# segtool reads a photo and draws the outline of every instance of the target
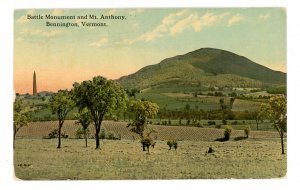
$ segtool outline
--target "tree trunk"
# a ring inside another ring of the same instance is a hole
[[[15,148],[15,143],[16,131],[16,127],[14,125],[13,138],[13,148]]]
[[[100,139],[99,138],[100,126],[98,127],[96,127],[95,137],[96,143],[96,149],[100,149]]]
[[[284,135],[284,132],[281,132],[280,136],[281,138],[281,142],[282,154],[285,154],[284,147],[284,143],[283,139]]]
[[[62,125],[63,124],[59,123],[58,137],[58,146],[57,147],[58,149],[61,148],[61,131]]]
[[[85,128],[85,147],[87,147],[87,132]]]

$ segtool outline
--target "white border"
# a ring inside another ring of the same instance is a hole
[[[0,26],[0,83],[1,90],[0,107],[1,111],[0,134],[0,181],[1,189],[20,189],[24,190],[28,189],[32,190],[64,188],[71,189],[122,189],[195,189],[228,189],[232,190],[237,189],[270,189],[275,190],[290,189],[294,189],[300,186],[298,178],[299,172],[299,156],[300,150],[299,146],[300,126],[297,125],[299,122],[297,117],[300,104],[299,97],[298,98],[300,86],[298,83],[300,71],[300,61],[298,52],[300,31],[299,24],[299,7],[297,1],[293,0],[280,1],[278,0],[215,0],[217,1],[209,0],[205,1],[201,0],[196,1],[186,0],[85,0],[63,0],[59,1],[47,0],[9,0],[5,0],[1,2],[0,13],[1,17]],[[86,181],[88,182],[76,181],[16,181],[13,176],[12,125],[13,74],[13,9],[39,8],[137,8],[139,7],[151,8],[160,7],[286,7],[288,18],[288,89],[288,173],[285,179],[265,180],[179,180],[157,181]]]

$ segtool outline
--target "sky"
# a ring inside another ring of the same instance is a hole
[[[94,76],[100,75],[110,79],[115,79],[135,72],[145,66],[155,64],[166,58],[184,54],[197,49],[208,47],[226,50],[248,58],[255,62],[275,70],[286,72],[286,10],[282,8],[202,8],[196,9],[191,9],[56,9],[15,10],[14,21],[14,91],[20,93],[32,93],[32,80],[34,70],[37,75],[37,85],[38,91],[56,91],[60,89],[70,89],[73,83],[89,80]],[[88,19],[52,20],[40,19],[28,19],[27,15],[35,16],[40,15],[45,16],[46,13],[55,16],[81,16],[93,14],[99,16],[104,15],[125,16],[125,20],[115,19],[98,20]],[[46,27],[46,21],[55,22],[67,22],[78,23],[79,27]],[[104,22],[108,25],[104,27],[83,27],[80,22]]]

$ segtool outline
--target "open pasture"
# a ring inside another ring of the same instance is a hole
[[[48,179],[52,180],[77,179],[206,179],[229,178],[276,178],[285,176],[286,172],[286,155],[281,155],[280,150],[280,139],[256,140],[251,139],[238,141],[219,142],[197,141],[179,141],[179,146],[177,150],[169,150],[166,141],[157,141],[155,148],[150,150],[150,154],[143,152],[139,141],[125,140],[107,140],[101,141],[101,150],[94,150],[94,142],[91,138],[88,143],[90,145],[85,149],[83,140],[77,139],[63,139],[63,144],[61,149],[56,149],[57,139],[26,139],[18,138],[16,142],[16,147],[14,151],[14,164],[16,177],[25,180],[39,180]],[[206,153],[210,146],[216,151],[210,155]]]
[[[286,155],[282,155],[280,149],[280,139],[276,132],[264,131],[252,131],[249,139],[239,138],[244,136],[243,130],[234,130],[230,141],[224,142],[216,142],[215,139],[223,136],[224,130],[222,129],[189,127],[183,126],[165,126],[151,125],[150,127],[157,131],[157,138],[155,148],[150,148],[150,154],[143,152],[141,146],[138,136],[128,130],[125,122],[104,121],[103,126],[107,130],[121,135],[121,140],[101,140],[101,150],[95,150],[95,139],[88,139],[88,148],[83,147],[85,144],[83,139],[74,139],[74,134],[77,127],[74,123],[74,121],[68,120],[62,130],[69,135],[69,139],[62,139],[62,148],[57,150],[57,139],[43,139],[49,132],[57,127],[57,122],[52,121],[48,122],[35,122],[31,123],[26,127],[21,128],[16,139],[16,146],[14,150],[14,164],[16,177],[27,180],[36,179],[34,180],[49,179],[53,180],[62,179],[207,179],[230,178],[276,178],[285,176],[286,172]],[[168,139],[177,139],[179,144],[177,151],[169,149],[166,143]],[[210,155],[206,153],[210,146],[216,151]],[[91,126],[91,131],[93,135],[93,126]]]

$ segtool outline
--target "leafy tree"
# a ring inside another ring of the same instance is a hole
[[[74,108],[75,104],[72,98],[71,92],[67,90],[59,90],[56,94],[52,95],[52,96],[49,101],[49,107],[52,112],[52,114],[56,114],[59,123],[58,128],[58,144],[57,148],[61,148],[61,128],[62,128],[66,117],[69,112]]]
[[[127,94],[129,97],[129,98],[132,97],[136,98],[136,94],[140,93],[140,90],[136,88],[132,88],[134,89],[127,89],[125,90]]]
[[[226,124],[227,123],[226,120],[225,116],[228,115],[230,115],[232,113],[231,109],[232,111],[233,104],[235,100],[235,98],[230,98],[229,104],[227,104],[224,98],[220,98],[219,103],[220,103],[220,107],[222,112],[222,118],[223,124]]]
[[[273,126],[278,132],[280,136],[281,140],[281,144],[282,154],[285,154],[284,148],[284,144],[283,137],[284,139],[284,134],[287,130],[287,100],[285,96],[283,95],[281,96],[279,96],[271,97],[268,103],[267,104],[263,104],[263,108],[265,113],[268,118],[272,122]]]
[[[257,130],[259,130],[259,123],[263,121],[262,120],[264,112],[262,107],[259,107],[259,108],[249,113],[250,119],[256,120],[255,121]]]
[[[220,98],[219,103],[220,103],[220,107],[222,112],[222,120],[225,120],[225,112],[228,108],[226,104],[225,105],[225,101],[224,98]]]
[[[100,144],[99,135],[101,127],[101,124],[106,114],[111,113],[116,110],[125,108],[126,104],[127,96],[123,88],[117,83],[112,80],[108,80],[101,76],[95,76],[92,80],[84,81],[80,83],[74,83],[73,86],[74,97],[76,101],[76,104],[80,110],[87,108],[89,111],[95,127],[95,131],[96,149],[100,149]]]
[[[24,127],[22,126],[27,126],[27,125],[29,121],[29,117],[27,113],[26,113],[22,107],[22,100],[18,99],[16,99],[14,103],[14,108],[13,106],[14,111],[13,120],[13,146],[15,149],[15,141],[16,135],[20,128]]]
[[[131,101],[130,105],[130,109],[135,115],[133,122],[128,124],[128,128],[130,126],[132,127],[131,130],[132,131],[138,134],[142,137],[143,137],[145,128],[147,123],[147,119],[153,117],[158,113],[159,107],[156,103],[153,103],[149,101],[133,100],[135,101]]]
[[[190,104],[187,103],[185,106],[184,110],[187,111],[191,110],[190,109]]]
[[[77,124],[81,124],[82,128],[83,128],[83,132],[85,140],[85,147],[87,147],[87,142],[88,130],[87,130],[89,125],[92,123],[91,115],[88,109],[87,108],[83,108],[83,109],[79,111],[79,112],[75,114],[75,118],[77,119]]]

